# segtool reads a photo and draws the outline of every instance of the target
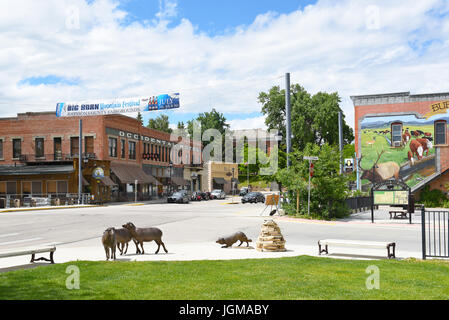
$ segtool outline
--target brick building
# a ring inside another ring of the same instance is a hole
[[[446,185],[449,181],[449,144],[447,123],[449,119],[449,93],[439,93],[412,95],[408,92],[398,93],[356,96],[351,97],[354,104],[355,114],[355,146],[358,157],[362,157],[361,163],[362,171],[361,181],[363,185],[367,185],[374,180],[378,181],[396,178],[400,178],[408,184],[414,193],[419,192],[424,186],[429,185],[433,189],[439,189],[446,193],[449,191]]]
[[[136,179],[138,198],[144,200],[162,194],[172,188],[192,188],[192,182],[185,179],[184,166],[179,160],[189,158],[193,163],[189,169],[201,177],[201,143],[184,139],[180,141],[166,133],[143,127],[138,120],[122,115],[83,117],[83,155],[82,159],[83,191],[94,195],[104,201],[134,199],[135,185]],[[54,112],[20,113],[14,118],[0,118],[0,194],[14,194],[18,195],[39,194],[40,195],[78,193],[79,117],[57,118]],[[97,179],[93,178],[92,173],[99,166],[104,172],[104,176]]]

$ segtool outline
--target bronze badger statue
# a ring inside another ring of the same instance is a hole
[[[252,242],[252,240],[247,238],[245,234],[242,232],[237,232],[232,235],[225,237],[219,238],[216,242],[216,243],[226,245],[221,248],[227,248],[232,246],[235,242],[240,241],[240,244],[237,246],[241,246],[243,242],[246,242],[247,243],[247,247],[249,247],[249,242]]]

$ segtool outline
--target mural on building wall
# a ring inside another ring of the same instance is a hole
[[[361,124],[361,155],[362,159],[360,163],[362,171],[361,176],[362,184],[373,182],[379,182],[393,178],[397,179],[400,178],[412,187],[436,173],[435,142],[435,122],[440,123],[441,120],[449,120],[448,114],[443,115],[429,114],[420,119],[413,115],[387,116],[365,118]],[[446,132],[446,123],[442,121],[442,127]],[[442,139],[440,134],[437,139]]]

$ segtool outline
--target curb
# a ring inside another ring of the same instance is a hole
[[[82,206],[71,206],[57,207],[59,206],[54,207],[36,208],[30,208],[16,209],[12,209],[0,210],[0,213],[22,212],[33,211],[53,210],[58,209],[68,209],[83,208],[102,207],[99,205],[86,205]]]

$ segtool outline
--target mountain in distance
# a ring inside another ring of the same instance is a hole
[[[391,125],[391,123],[396,122],[403,122],[404,126],[408,125],[412,126],[433,125],[436,120],[426,120],[424,119],[420,121],[421,120],[407,121],[405,122],[398,119],[396,120],[386,122],[384,121],[380,121],[380,120],[375,122],[364,124],[362,124],[362,130],[365,129],[385,128],[386,127]],[[449,117],[444,117],[437,119],[440,120],[444,120],[448,122],[449,124]]]

